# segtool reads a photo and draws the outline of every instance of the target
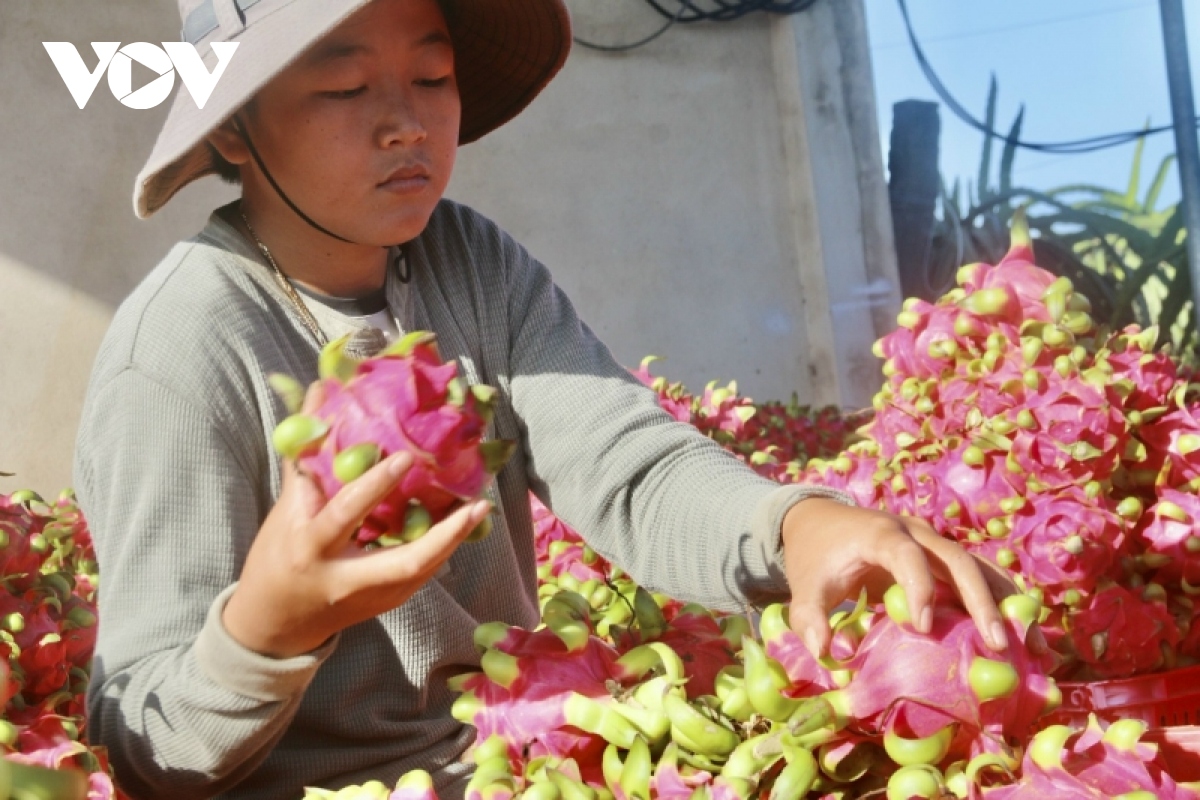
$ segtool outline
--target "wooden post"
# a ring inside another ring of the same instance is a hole
[[[880,364],[870,351],[875,339],[892,329],[901,299],[890,210],[880,148],[864,12],[861,0],[817,3],[805,12],[773,20],[772,41],[778,100],[783,121],[784,161],[790,178],[795,248],[810,344],[809,369],[815,396],[848,407],[867,406],[880,383]]]

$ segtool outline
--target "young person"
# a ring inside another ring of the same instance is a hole
[[[828,644],[827,612],[841,600],[900,580],[920,626],[928,628],[933,576],[951,581],[994,648],[1006,646],[993,596],[1012,589],[921,522],[857,508],[838,491],[768,482],[690,427],[673,421],[584,325],[543,266],[486,218],[443,197],[458,146],[480,137],[517,114],[561,67],[572,37],[562,0],[182,0],[183,36],[212,61],[213,42],[240,41],[236,56],[203,111],[181,92],[135,187],[135,212],[148,217],[189,181],[215,171],[241,180],[241,200],[215,210],[200,234],[175,246],[121,306],[98,354],[79,435],[75,482],[96,539],[103,578],[100,627],[89,700],[91,741],[108,747],[119,782],[133,797],[296,798],[305,784],[333,788],[428,768],[446,800],[460,793],[469,768],[458,760],[475,735],[450,717],[447,677],[476,666],[472,628],[491,619],[528,627],[538,623],[529,488],[642,584],[717,609],[792,597],[791,621],[815,651]],[[391,457],[326,502],[312,481],[273,453],[269,435],[285,411],[266,381],[276,371],[312,382],[320,345],[349,331],[364,354],[414,328],[432,330],[467,380],[499,389],[492,435],[521,442],[485,500],[462,508],[417,543],[365,554],[347,544],[358,522],[409,467],[404,457]],[[489,539],[458,546],[488,512],[496,524]]]

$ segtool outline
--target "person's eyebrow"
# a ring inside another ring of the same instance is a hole
[[[305,60],[306,66],[315,67],[350,57],[369,54],[374,51],[365,45],[357,43],[341,42],[329,42],[313,51]]]
[[[316,67],[339,60],[359,55],[369,55],[374,52],[372,48],[360,43],[332,41],[325,44],[314,50],[305,60],[307,66]],[[452,47],[452,42],[447,32],[436,30],[427,34],[415,43],[413,50],[434,45],[443,45]]]
[[[424,36],[416,43],[416,47],[424,47],[437,44],[443,44],[452,48],[453,46],[451,39],[445,31],[435,30]]]

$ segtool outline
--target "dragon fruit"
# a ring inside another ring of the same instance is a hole
[[[432,334],[414,331],[375,357],[359,362],[344,356],[345,338],[329,343],[321,354],[320,364],[325,393],[323,404],[311,415],[296,413],[282,421],[272,435],[276,448],[314,476],[327,498],[379,461],[399,451],[412,454],[414,462],[395,491],[374,509],[355,534],[361,545],[392,545],[414,540],[452,511],[459,502],[479,498],[490,479],[513,452],[514,442],[484,441],[495,391],[487,386],[464,387],[453,363],[442,363]],[[480,539],[491,527],[486,519],[475,535]],[[300,394],[294,386],[290,396]]]
[[[1158,502],[1145,513],[1135,533],[1144,547],[1143,563],[1154,568],[1154,581],[1162,585],[1182,588],[1189,594],[1200,588],[1200,529],[1200,496],[1164,487],[1158,496]]]
[[[667,412],[677,420],[683,422],[691,422],[693,417],[693,410],[694,398],[687,392],[682,383],[668,383],[665,378],[653,376],[649,371],[650,365],[660,358],[656,356],[648,356],[641,361],[638,370],[633,370],[632,374],[657,393],[659,397],[659,403]]]
[[[1050,659],[1034,656],[1025,646],[1027,631],[1037,617],[1037,600],[1026,595],[1005,603],[1010,648],[999,654],[987,648],[969,615],[953,603],[946,587],[940,587],[930,635],[917,634],[909,625],[903,591],[894,586],[887,599],[888,613],[878,611],[851,658],[839,665],[851,674],[847,686],[822,694],[844,724],[861,733],[909,742],[943,736],[943,752],[937,760],[973,757],[988,752],[1005,752],[1021,743],[1039,717],[1056,707],[1062,698],[1047,673]]]
[[[463,692],[454,705],[454,717],[477,728],[480,742],[493,735],[503,736],[513,757],[526,753],[531,757],[550,755],[561,758],[593,755],[589,760],[596,764],[605,744],[601,736],[577,730],[568,722],[566,704],[569,699],[580,696],[592,699],[610,697],[607,682],[614,679],[614,664],[620,656],[615,649],[589,635],[580,647],[569,649],[555,632],[548,628],[533,633],[510,627],[484,649],[483,672],[470,674],[456,681],[454,686]]]
[[[1062,725],[1051,726],[1035,734],[1025,753],[1019,780],[1009,785],[984,790],[982,796],[988,800],[1109,800],[1117,798],[1128,800],[1198,800],[1200,792],[1176,783],[1157,759],[1157,746],[1140,741],[1146,730],[1145,723],[1135,720],[1121,720],[1103,728],[1093,715],[1085,729],[1076,732]]]
[[[1156,325],[1141,330],[1136,326],[1129,326],[1105,342],[1100,352],[1113,370],[1113,389],[1124,383],[1128,389],[1120,399],[1125,409],[1138,412],[1131,421],[1135,424],[1150,422],[1141,416],[1144,412],[1166,408],[1175,389],[1184,378],[1177,362],[1167,352],[1154,350],[1159,331]]]
[[[871,453],[869,445],[852,445],[846,452],[831,460],[813,458],[808,462],[804,480],[845,491],[862,507],[875,508],[882,506],[882,482],[876,478],[883,467],[880,457]]]
[[[1184,395],[1177,390],[1173,399],[1177,407],[1145,425],[1139,430],[1139,437],[1145,444],[1148,450],[1144,468],[1151,470],[1157,468],[1156,484],[1163,487],[1186,490],[1194,494],[1200,487],[1200,419],[1197,415],[1195,406],[1181,402]]]
[[[990,540],[981,550],[992,554],[998,563],[1006,560],[994,547],[999,546],[1015,556],[1014,568],[1029,581],[1043,590],[1046,599],[1054,604],[1089,596],[1099,581],[1113,573],[1125,548],[1124,522],[1103,498],[1089,499],[1086,490],[1072,487],[1042,495],[1001,520],[1001,529],[1008,528],[1007,535]]]
[[[804,466],[810,459],[835,455],[854,438],[856,430],[868,420],[869,412],[846,413],[832,405],[817,409],[801,405],[795,392],[789,403],[771,402],[756,404],[749,398],[739,394],[736,381],[721,386],[715,381],[709,382],[700,396],[691,395],[681,382],[671,382],[650,373],[650,365],[659,358],[649,355],[632,374],[657,393],[661,407],[677,420],[689,423],[740,458],[761,475],[782,482],[794,482],[800,479]]]
[[[660,643],[643,644],[623,653],[592,634],[586,600],[575,593],[563,591],[548,600],[543,609],[544,628],[531,632],[492,622],[476,630],[476,644],[482,652],[481,672],[464,674],[454,679],[451,687],[462,693],[453,706],[454,717],[477,728],[480,743],[495,735],[506,742],[510,758],[537,758],[574,759],[583,770],[584,781],[599,781],[600,756],[609,742],[628,749],[639,736],[655,742],[663,741],[671,724],[661,705],[666,694],[682,696],[681,686],[687,681],[683,661],[668,647]]]
[[[531,492],[529,496],[534,529],[535,554],[540,565],[549,561],[549,550],[552,543],[558,541],[583,544],[583,539],[577,532],[557,517]]]
[[[671,648],[680,657],[686,679],[685,689],[690,698],[713,694],[716,677],[722,669],[737,664],[736,651],[739,647],[743,633],[749,630],[749,623],[741,617],[723,617],[719,620],[711,613],[696,605],[687,605],[669,611],[663,632],[652,639]]]
[[[1141,595],[1114,582],[1102,587],[1082,606],[1068,612],[1064,626],[1069,634],[1074,653],[1081,662],[1077,668],[1077,677],[1085,679],[1112,678],[1153,671],[1172,662],[1181,638],[1174,619],[1164,602],[1148,600]]]

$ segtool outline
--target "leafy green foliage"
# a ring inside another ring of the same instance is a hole
[[[1171,344],[1184,361],[1195,364],[1200,346],[1193,306],[1181,203],[1160,207],[1161,196],[1175,159],[1172,154],[1161,161],[1143,192],[1144,139],[1137,144],[1127,185],[1122,192],[1090,184],[1075,184],[1044,191],[1013,185],[1012,174],[1016,148],[1009,141],[1003,142],[994,186],[993,181],[993,143],[989,136],[984,143],[977,180],[963,187],[958,180],[948,189],[943,185],[940,219],[935,223],[929,264],[930,286],[948,288],[959,265],[980,261],[994,263],[1007,251],[1009,222],[1017,207],[1026,207],[1039,265],[1070,278],[1079,290],[1093,301],[1095,319],[1114,328],[1135,322],[1145,327],[1159,325],[1161,345]],[[995,128],[997,88],[994,78],[989,89],[985,119]],[[1009,129],[1008,140],[1018,139],[1025,115],[1022,107]]]

